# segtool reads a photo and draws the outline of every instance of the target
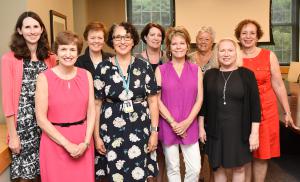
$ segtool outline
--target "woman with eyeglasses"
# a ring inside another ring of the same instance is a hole
[[[158,89],[152,68],[149,62],[133,57],[131,52],[134,47],[139,41],[139,37],[135,27],[131,24],[123,21],[122,23],[113,25],[109,31],[107,43],[110,47],[114,49],[116,55],[107,61],[101,62],[96,70],[94,82],[96,101],[96,124],[94,134],[95,143],[97,151],[102,155],[95,160],[100,164],[96,166],[96,179],[107,177],[109,181],[146,181],[148,178],[157,176],[158,172],[155,151],[157,146],[158,134],[158,114],[157,95]]]

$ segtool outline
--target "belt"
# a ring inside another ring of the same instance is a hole
[[[74,122],[62,123],[58,123],[50,122],[54,125],[56,125],[62,127],[69,127],[75,125],[79,125],[83,124],[86,119],[85,117],[84,119],[83,119],[79,121]]]
[[[143,99],[134,99],[136,100],[132,100],[131,99],[132,103],[136,104],[145,102],[147,100]],[[114,101],[110,99],[106,98],[105,101],[107,103],[124,103],[124,101]]]

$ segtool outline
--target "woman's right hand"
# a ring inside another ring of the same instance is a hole
[[[180,136],[181,138],[185,138],[187,135],[186,130],[185,132],[181,134],[176,132],[176,128],[178,128],[178,123],[174,121],[175,122],[170,123],[170,125],[172,129],[175,134]]]
[[[205,129],[202,127],[200,127],[199,136],[200,140],[204,145],[207,139],[207,137]]]
[[[99,137],[98,136],[96,140],[95,138],[95,147],[98,152],[102,155],[105,155],[106,154],[106,150],[103,140]]]
[[[73,158],[77,158],[80,150],[79,146],[73,143],[69,142],[69,143],[64,146],[64,147]]]
[[[15,154],[19,154],[21,150],[21,145],[19,136],[17,134],[13,136],[10,136],[8,146],[10,148],[11,152]]]

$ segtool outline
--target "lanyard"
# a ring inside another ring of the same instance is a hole
[[[122,78],[123,82],[123,87],[126,91],[127,93],[129,90],[130,76],[130,72],[133,59],[132,57],[130,63],[129,67],[129,71],[127,71],[128,73],[128,79],[126,80],[121,68],[120,67],[117,57],[115,55],[115,61],[119,71],[119,73]]]

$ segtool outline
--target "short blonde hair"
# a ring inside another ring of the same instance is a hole
[[[215,68],[220,68],[219,59],[218,61],[219,57],[218,56],[219,46],[222,42],[226,41],[230,41],[234,45],[236,52],[237,56],[236,54],[236,64],[238,67],[242,67],[243,65],[241,53],[240,47],[239,45],[233,38],[227,37],[228,38],[223,38],[220,40],[219,41],[214,48],[214,57],[212,61],[212,67]]]
[[[189,34],[187,30],[187,29],[182,26],[177,26],[175,27],[171,27],[167,30],[166,35],[166,41],[165,39],[166,45],[166,50],[167,56],[170,60],[171,58],[171,52],[170,48],[171,44],[171,41],[174,36],[180,36],[184,38],[187,45],[188,50],[186,54],[187,55],[190,49],[190,47],[191,39]]]
[[[216,41],[215,40],[215,32],[212,27],[208,26],[202,26],[198,32],[196,38],[196,43],[197,41],[197,40],[200,35],[201,34],[207,32],[205,33],[209,33],[212,39],[212,42]]]

